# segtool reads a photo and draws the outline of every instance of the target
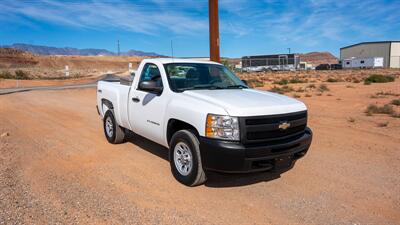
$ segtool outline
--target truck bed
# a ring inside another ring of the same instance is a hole
[[[110,81],[99,81],[97,85],[97,103],[100,115],[103,117],[105,113],[109,108],[105,102],[109,101],[112,105],[114,112],[115,118],[119,125],[124,127],[129,128],[128,110],[127,105],[130,89],[131,88],[130,84],[121,84],[121,82],[112,80]]]

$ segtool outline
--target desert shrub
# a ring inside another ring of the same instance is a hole
[[[306,94],[305,97],[312,97],[312,95],[310,94]]]
[[[8,71],[1,71],[0,74],[0,79],[14,79],[14,76]]]
[[[327,80],[327,82],[339,82],[339,80],[338,79],[329,77]]]
[[[292,84],[299,83],[306,83],[307,81],[308,80],[303,80],[299,78],[293,78],[289,80],[289,83],[294,83]]]
[[[297,94],[294,94],[293,97],[296,98],[300,98],[301,96]]]
[[[20,70],[16,70],[15,73],[15,79],[25,80],[29,80],[30,79],[29,74],[30,73]]]
[[[383,106],[378,106],[374,104],[370,104],[367,108],[365,112],[366,113],[369,115],[376,114],[387,114],[391,115],[395,113],[395,112],[392,106],[387,104],[386,104]]]
[[[377,92],[376,95],[381,96],[400,96],[400,94],[398,94],[388,91],[390,92],[379,91],[381,92]]]
[[[278,94],[283,94],[285,93],[294,91],[294,89],[293,88],[286,85],[285,86],[279,87],[275,86],[270,89],[271,92],[280,93]]]
[[[391,101],[392,106],[393,105],[400,106],[400,99],[395,99]]]
[[[286,79],[281,79],[283,80],[275,81],[274,80],[273,84],[284,85],[286,85],[290,82]]]
[[[353,123],[355,122],[355,119],[353,117],[349,117],[347,120],[348,122]]]
[[[376,125],[379,127],[387,127],[389,123],[390,122],[381,122]]]
[[[250,79],[248,80],[247,81],[248,85],[251,87],[262,87],[264,86],[264,82],[262,80],[254,79]]]
[[[375,75],[371,75],[364,80],[364,84],[367,85],[371,84],[372,83],[382,83],[393,82],[395,79],[395,77],[386,75],[381,75],[373,74]]]
[[[308,84],[306,88],[308,88],[312,89],[316,88],[315,84],[309,84],[309,86]]]
[[[330,89],[326,86],[328,85],[322,84],[320,84],[318,88],[319,91],[322,92],[329,91]]]

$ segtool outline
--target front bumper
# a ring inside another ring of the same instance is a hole
[[[226,141],[200,137],[200,147],[203,165],[205,169],[214,171],[225,172],[252,172],[283,168],[292,166],[295,161],[306,154],[311,144],[312,138],[312,130],[306,127],[304,134],[297,138],[284,143],[269,145],[268,144],[252,146],[246,146],[239,142]]]

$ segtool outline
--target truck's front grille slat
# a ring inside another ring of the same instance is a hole
[[[240,118],[241,127],[242,139],[245,144],[251,144],[265,142],[279,142],[280,139],[284,143],[285,139],[293,137],[295,135],[301,135],[305,131],[307,124],[307,111],[297,112],[298,113],[283,114],[267,116],[246,117]],[[285,129],[280,129],[279,127],[283,122],[291,125]]]

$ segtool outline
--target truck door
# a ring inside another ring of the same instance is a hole
[[[128,109],[130,126],[134,132],[160,144],[163,144],[164,140],[163,136],[164,136],[163,130],[164,120],[163,122],[167,102],[167,98],[163,94],[165,90],[159,95],[142,90],[139,87],[139,83],[143,81],[153,80],[157,81],[157,85],[163,88],[163,82],[160,70],[157,65],[150,63],[146,63],[143,67],[139,80],[132,88],[129,98]]]

